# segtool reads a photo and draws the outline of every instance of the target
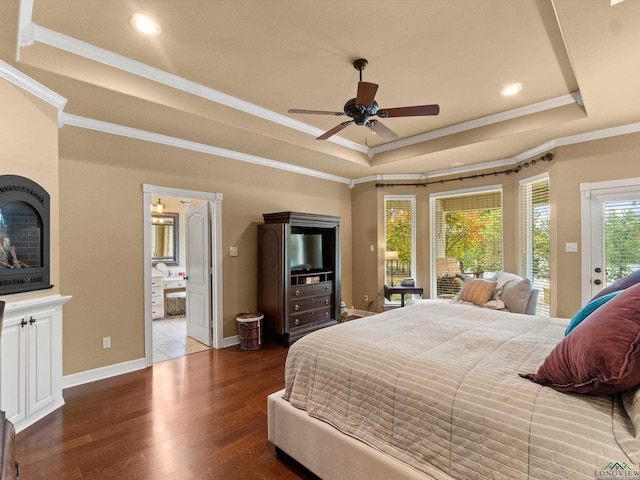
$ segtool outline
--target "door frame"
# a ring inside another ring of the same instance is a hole
[[[144,293],[145,355],[146,367],[153,366],[153,344],[151,295],[147,293],[151,291],[152,258],[150,245],[151,237],[151,209],[152,195],[157,195],[211,201],[211,255],[212,261],[211,284],[211,309],[212,347],[218,349],[223,347],[223,315],[222,258],[222,193],[205,192],[144,184],[142,188],[143,194],[143,219]]]
[[[593,246],[592,237],[592,227],[593,213],[591,208],[593,204],[592,200],[592,196],[600,196],[613,198],[618,195],[623,195],[632,192],[638,192],[640,188],[640,177],[596,182],[580,183],[581,205],[581,265],[582,269],[581,278],[581,297],[582,305],[586,305],[593,295],[591,289],[592,273],[594,266],[592,263],[592,250]]]

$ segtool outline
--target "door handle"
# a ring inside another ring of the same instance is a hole
[[[594,282],[595,285],[601,285],[602,283],[603,282],[599,279],[595,279]]]

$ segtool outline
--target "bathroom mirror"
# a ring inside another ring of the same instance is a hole
[[[153,266],[160,262],[164,263],[168,266],[175,266],[179,264],[179,246],[178,242],[179,236],[178,232],[179,218],[179,213],[152,213],[151,241],[152,261]]]

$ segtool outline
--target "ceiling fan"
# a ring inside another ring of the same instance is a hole
[[[430,116],[439,114],[439,104],[380,109],[374,98],[378,88],[377,84],[362,81],[362,72],[369,62],[365,59],[358,59],[353,62],[353,67],[361,73],[357,91],[357,96],[347,101],[343,108],[344,112],[339,112],[312,110],[292,109],[288,110],[289,113],[318,114],[341,116],[346,115],[353,119],[342,123],[316,138],[322,141],[329,138],[353,123],[360,126],[365,126],[386,141],[397,139],[397,134],[376,119],[369,119],[373,115],[383,118],[417,116]]]

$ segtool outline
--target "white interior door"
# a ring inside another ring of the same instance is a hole
[[[588,226],[583,232],[583,303],[609,284],[634,270],[640,268],[640,221],[640,185],[623,183],[619,185],[602,182],[598,184],[589,184],[590,189],[584,189],[583,220]]]
[[[187,244],[186,261],[187,285],[187,335],[206,345],[211,346],[212,331],[211,324],[212,320],[211,309],[211,273],[212,269],[211,256],[211,211],[209,201],[205,201],[187,208],[186,225],[186,240]]]

